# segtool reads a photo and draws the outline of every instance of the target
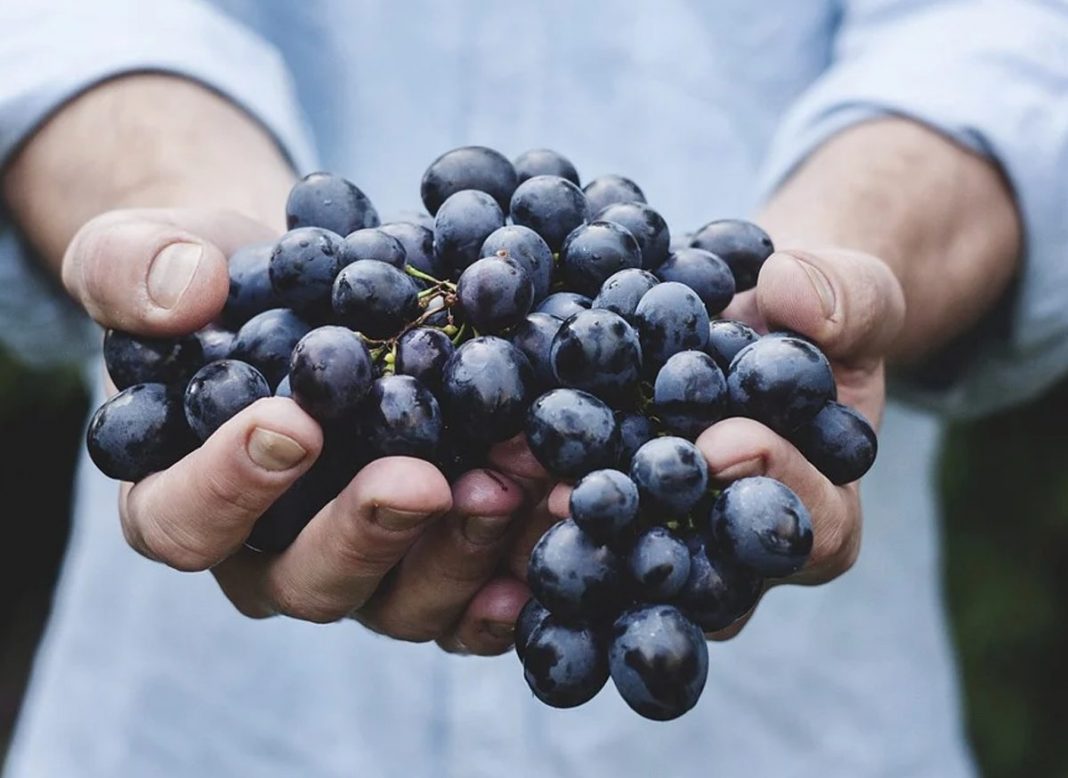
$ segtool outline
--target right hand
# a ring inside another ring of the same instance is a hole
[[[514,519],[522,506],[541,502],[547,483],[544,472],[505,446],[494,453],[496,471],[474,470],[451,485],[429,462],[396,456],[368,464],[307,526],[285,552],[276,555],[251,552],[242,545],[259,516],[313,464],[322,449],[322,432],[317,423],[289,398],[260,399],[226,423],[199,448],[171,467],[120,489],[119,509],[124,535],[131,546],[145,556],[184,571],[210,570],[238,611],[255,619],[280,614],[316,622],[329,622],[352,616],[378,632],[407,641],[436,640],[449,650],[491,655],[508,649],[516,615],[530,594],[519,579],[494,575],[518,528]],[[146,209],[114,211],[92,219],[78,231],[62,258],[62,279],[68,291],[101,326],[148,336],[171,336],[194,332],[216,318],[228,292],[227,257],[242,245],[275,237],[270,229],[239,214],[216,210]]]

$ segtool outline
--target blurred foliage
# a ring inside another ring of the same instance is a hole
[[[1068,741],[1061,733],[1068,710],[1068,667],[1059,661],[1068,655],[1068,620],[1062,609],[1068,598],[1068,381],[1027,406],[950,429],[943,454],[941,476],[946,523],[945,546],[947,597],[963,678],[970,736],[987,778],[1068,775]]]

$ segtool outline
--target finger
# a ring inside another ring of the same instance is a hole
[[[525,434],[521,433],[494,446],[489,453],[488,463],[493,469],[504,474],[524,488],[530,504],[534,504],[541,500],[551,483],[551,477],[534,456],[527,443]]]
[[[438,641],[440,646],[448,652],[492,656],[506,652],[514,643],[515,623],[522,608],[530,597],[530,592],[526,585],[511,576],[500,576],[486,583],[469,604],[452,630]]]
[[[698,438],[697,445],[708,462],[711,476],[716,482],[727,483],[744,477],[763,475],[779,480],[794,491],[809,511],[813,528],[813,545],[809,560],[804,569],[788,580],[794,583],[820,583],[839,575],[851,567],[859,551],[861,529],[859,495],[856,484],[839,487],[831,483],[788,442],[760,423],[744,418],[731,418],[712,426]]]
[[[463,475],[453,487],[453,509],[445,519],[431,526],[404,557],[384,587],[375,594],[359,614],[359,620],[378,632],[400,639],[421,642],[438,638],[459,618],[467,604],[494,572],[506,548],[513,517],[523,504],[524,496],[519,486],[491,471],[477,470]]]
[[[120,498],[120,516],[127,541],[141,553],[177,569],[189,571],[207,569],[238,549],[257,518],[315,461],[322,447],[322,434],[317,424],[292,401],[284,398],[264,398],[253,404],[222,425],[203,445],[166,470],[152,475],[135,485],[125,485]]]
[[[570,498],[574,487],[570,484],[560,482],[554,487],[548,496],[547,507],[548,511],[557,519],[563,519],[570,516]]]
[[[728,320],[743,322],[760,333],[766,333],[768,330],[758,308],[755,290],[746,290],[735,295],[726,309],[721,312],[720,318]]]
[[[763,265],[758,280],[756,296],[761,315],[771,328],[786,328],[812,338],[831,359],[850,364],[862,364],[869,359],[882,357],[899,334],[904,320],[905,302],[900,283],[886,264],[868,254],[838,250],[829,250],[818,253],[790,249],[776,252]]]
[[[117,211],[97,217],[82,227],[71,242],[63,258],[62,279],[68,291],[100,325],[153,337],[194,332],[214,319],[224,306],[229,286],[227,255],[241,245],[270,237],[270,230],[238,214],[216,211],[156,209]]]
[[[337,621],[364,605],[384,578],[422,534],[436,520],[452,508],[451,490],[443,475],[428,462],[408,457],[391,457],[372,461],[304,528],[290,547],[280,555],[241,554],[223,563],[217,579],[240,612],[256,617],[278,614],[321,623]]]
[[[525,581],[527,568],[532,549],[549,528],[560,520],[550,512],[547,498],[529,508],[519,524],[517,530],[511,543],[504,563],[507,570],[518,579]]]

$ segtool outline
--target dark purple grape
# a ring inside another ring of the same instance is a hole
[[[310,330],[297,344],[293,351],[288,375],[293,399],[310,415],[321,422],[337,421],[353,415],[370,390],[374,378],[371,358],[366,345],[360,336],[345,327],[329,325]]]
[[[630,412],[617,412],[617,422],[619,429],[621,446],[620,463],[621,469],[629,471],[634,453],[643,445],[657,436],[657,427],[651,419],[640,413]]]
[[[569,504],[570,514],[574,522],[594,540],[603,543],[613,543],[624,538],[633,527],[637,519],[639,506],[639,494],[636,486],[627,475],[616,470],[602,469],[587,474],[579,480],[572,491]]]
[[[373,205],[364,193],[352,183],[338,175],[325,172],[317,172],[305,176],[290,191],[286,205],[287,225],[289,229],[304,227],[317,227],[329,230],[339,235],[346,235],[359,229],[378,226],[379,218]]]
[[[432,393],[416,379],[405,375],[388,375],[375,381],[361,419],[361,429],[367,436],[371,449],[377,457],[396,456],[411,456],[434,462],[443,434],[443,421],[437,401]]]
[[[592,300],[588,297],[572,292],[556,292],[543,299],[535,310],[552,316],[562,321],[581,311],[591,308]]]
[[[738,353],[732,362],[727,375],[728,392],[734,412],[761,422],[780,434],[787,435],[812,419],[836,394],[834,378],[829,362],[819,349],[806,341],[791,336],[762,338]]]
[[[686,517],[705,495],[708,484],[708,468],[704,457],[694,444],[682,438],[668,436],[655,438],[642,446],[633,456],[629,475],[639,489],[642,511],[660,523],[668,520]]]
[[[595,178],[584,187],[583,191],[588,201],[592,213],[599,213],[611,204],[632,202],[645,203],[646,199],[641,189],[631,180],[622,176],[612,174],[608,174]]]
[[[529,274],[517,261],[505,256],[493,256],[477,260],[462,272],[457,283],[457,298],[465,321],[472,325],[479,333],[495,334],[518,324],[529,313],[533,299],[533,287]]]
[[[513,163],[519,183],[536,176],[543,175],[550,175],[564,178],[579,186],[580,182],[579,174],[573,164],[566,158],[557,152],[547,149],[534,149],[525,152],[515,159]]]
[[[371,259],[385,262],[403,270],[406,263],[407,253],[400,241],[379,228],[365,228],[351,233],[342,239],[339,250],[340,268],[357,261]]]
[[[773,243],[767,233],[756,225],[748,221],[733,219],[725,219],[710,222],[697,231],[691,242],[691,246],[711,252],[721,258],[729,267],[734,277],[736,291],[741,292],[755,287],[759,272],[764,262],[774,251]]]
[[[270,258],[275,243],[265,242],[245,246],[240,248],[231,255],[228,262],[229,286],[227,299],[220,317],[227,327],[237,329],[253,316],[265,311],[282,305],[273,288],[269,273]]]
[[[705,632],[715,632],[728,627],[751,610],[757,603],[763,591],[764,581],[760,576],[748,569],[732,563],[722,556],[711,553],[704,540],[699,537],[689,538],[688,547],[690,557],[689,574],[678,598],[679,607]]]
[[[596,220],[604,220],[621,225],[631,233],[639,245],[642,259],[642,267],[648,270],[656,270],[669,256],[671,238],[667,223],[659,213],[645,203],[639,202],[624,202],[611,204],[596,214]]]
[[[538,397],[530,407],[526,428],[527,442],[536,459],[553,475],[566,478],[575,478],[597,469],[610,467],[619,459],[619,434],[611,409],[595,396],[575,389],[554,389]]]
[[[710,322],[709,329],[709,340],[704,351],[709,354],[726,375],[732,360],[743,348],[757,341],[760,337],[755,330],[741,322],[725,320],[715,320]]]
[[[851,407],[831,401],[810,421],[800,427],[791,434],[791,441],[816,468],[834,484],[840,485],[859,480],[874,463],[877,451],[877,440],[875,432],[863,416]]]
[[[589,221],[590,211],[586,198],[576,185],[564,178],[542,175],[528,179],[517,187],[510,201],[510,214],[513,222],[531,229],[541,236],[554,252],[559,251],[566,237],[577,227]]]
[[[531,596],[521,610],[516,620],[514,636],[515,638],[514,647],[517,655],[521,661],[524,659],[526,647],[533,633],[546,619],[550,615],[548,610]]]
[[[673,281],[682,283],[694,290],[701,299],[710,315],[719,314],[731,301],[735,292],[735,282],[730,270],[724,261],[712,253],[694,248],[688,248],[672,253],[656,270],[657,276],[663,281]]]
[[[427,169],[421,182],[421,198],[431,215],[436,215],[440,207],[449,197],[462,190],[477,190],[489,194],[498,204],[501,209],[506,211],[517,184],[516,172],[510,161],[495,150],[480,146],[468,146],[451,150],[437,158]]]
[[[427,217],[430,226],[404,221],[383,224],[379,229],[397,240],[405,249],[406,264],[435,278],[442,279],[447,275],[447,271],[435,257],[433,249],[433,218]]]
[[[704,430],[725,417],[729,408],[726,381],[721,370],[706,353],[698,351],[683,351],[672,356],[658,372],[654,386],[654,405],[656,414],[666,429],[672,433],[692,440],[697,438]]]
[[[474,190],[463,190],[452,195],[442,204],[435,217],[434,246],[435,257],[452,277],[456,277],[470,265],[480,258],[482,245],[490,235],[504,225],[504,214],[494,199],[485,192]]]
[[[271,387],[275,388],[288,372],[292,352],[299,340],[311,330],[311,325],[290,309],[273,309],[259,314],[248,321],[237,333],[229,357],[250,364],[262,373]]]
[[[420,312],[418,287],[411,277],[389,264],[375,260],[361,260],[342,269],[334,284],[332,295],[333,310],[341,322],[373,339],[383,339],[395,336],[410,322],[417,318]]]
[[[538,302],[548,295],[552,281],[554,261],[551,250],[542,238],[535,231],[520,225],[507,225],[496,230],[487,237],[481,248],[480,255],[484,257],[495,256],[507,256],[520,264],[528,273],[534,286],[534,301]]]
[[[634,395],[641,375],[641,347],[637,333],[623,318],[607,310],[584,310],[567,319],[559,329],[552,342],[550,358],[554,376],[560,385],[589,392],[610,403],[624,402]]]
[[[716,499],[710,515],[710,527],[720,551],[728,558],[764,577],[779,578],[791,575],[803,567],[812,549],[813,533],[809,513],[795,493],[779,481],[761,475],[733,481]]]
[[[237,333],[224,329],[217,325],[209,324],[194,334],[200,344],[203,356],[203,363],[205,364],[227,358],[229,354]]]
[[[183,385],[204,363],[203,349],[200,341],[192,335],[169,338],[152,338],[139,336],[110,328],[105,334],[103,350],[108,375],[119,390],[138,384],[147,383],[161,383],[171,385]]]
[[[681,351],[703,349],[707,342],[709,334],[709,316],[703,303],[694,291],[687,286],[677,282],[664,282],[653,287],[641,299],[635,311],[636,326],[640,336],[646,370],[653,374],[673,355]]]
[[[340,254],[341,237],[325,229],[314,227],[302,227],[290,231],[281,237],[272,250],[269,262],[269,273],[272,286],[279,304],[297,311],[318,315],[329,309],[331,289],[335,279],[343,265]]]
[[[398,374],[409,375],[415,378],[432,391],[440,387],[444,365],[455,350],[452,340],[442,330],[430,327],[419,327],[407,331],[398,339],[396,354],[395,369]]]
[[[675,719],[693,708],[699,699],[707,678],[708,661],[707,646],[699,628],[686,618],[681,611],[671,605],[644,605],[624,612],[615,622],[609,652],[610,673],[617,690],[630,707],[644,717],[659,721]]]
[[[271,390],[266,380],[260,372],[250,365],[241,361],[228,359],[208,364],[199,370],[189,382],[184,395],[184,411],[189,427],[200,440],[204,441],[228,420],[257,400],[271,396]]]
[[[468,438],[488,442],[500,442],[513,436],[523,428],[527,409],[532,396],[533,372],[524,354],[509,342],[496,337],[486,336],[467,341],[458,348],[445,365],[440,396],[448,422],[459,428]]]
[[[596,221],[581,225],[567,236],[560,251],[560,271],[569,288],[586,295],[596,295],[609,277],[623,269],[641,267],[641,253],[638,244],[630,232],[616,223],[604,221]]]
[[[655,526],[646,530],[635,540],[627,560],[627,568],[636,586],[639,598],[647,602],[663,602],[672,598],[682,590],[690,575],[690,552],[685,542],[665,527]]]
[[[619,559],[610,547],[598,544],[569,518],[557,523],[544,534],[532,550],[527,572],[527,580],[533,596],[558,618],[566,620],[601,620],[612,617],[622,598],[622,571]]]
[[[451,483],[462,475],[474,469],[485,466],[488,460],[488,452],[491,445],[485,440],[473,439],[454,428],[450,428],[446,424],[438,451],[437,466]]]
[[[192,450],[196,442],[187,425],[180,394],[159,383],[142,383],[127,388],[107,400],[92,416],[87,431],[87,446],[90,457],[99,470],[107,477],[123,481],[139,481],[150,474],[168,468]]]
[[[615,273],[606,280],[592,303],[592,308],[610,310],[626,319],[631,324],[635,324],[635,311],[642,297],[651,289],[659,283],[659,279],[647,270],[628,268]]]
[[[529,636],[524,659],[524,676],[531,690],[545,704],[558,708],[576,707],[589,701],[603,688],[608,678],[608,664],[605,644],[596,631],[589,626],[568,626],[550,615]]]
[[[525,354],[533,369],[535,382],[539,393],[558,386],[550,358],[552,342],[562,324],[560,320],[548,314],[535,312],[529,314],[513,328],[508,337],[511,342]]]

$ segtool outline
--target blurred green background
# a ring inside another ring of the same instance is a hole
[[[1068,655],[1068,620],[1060,611],[1068,596],[1068,391],[1067,382],[1028,406],[978,422],[955,426],[950,432],[941,468],[945,513],[947,596],[962,673],[971,738],[985,774],[991,778],[1068,775],[1068,739],[1061,736],[1061,724],[1068,712],[1068,670],[1058,661]],[[0,494],[6,495],[9,551],[4,595],[0,597],[0,758],[15,717],[36,642],[47,615],[50,594],[67,535],[71,470],[80,445],[88,399],[75,371],[28,371],[0,353],[0,425],[5,453],[0,475]]]

